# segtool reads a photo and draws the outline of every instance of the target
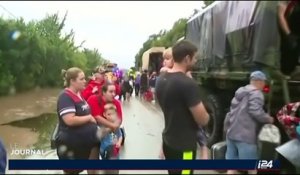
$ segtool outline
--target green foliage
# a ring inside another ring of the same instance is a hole
[[[80,46],[76,46],[74,40],[74,32],[70,30],[70,33],[63,35],[62,30],[65,24],[67,13],[61,21],[58,14],[48,15],[43,19],[39,21],[32,21],[25,23],[23,19],[9,19],[7,20],[0,17],[0,95],[7,94],[11,88],[15,88],[19,91],[28,90],[37,86],[44,87],[62,86],[61,69],[66,69],[70,67],[77,66],[84,70],[86,74],[90,74],[92,69],[97,66],[107,62],[96,49],[91,50]]]
[[[135,66],[137,67],[141,67],[141,62],[143,53],[152,47],[169,47],[175,44],[176,41],[185,35],[185,31],[187,19],[183,18],[175,22],[171,30],[167,31],[166,30],[162,30],[157,34],[150,35],[147,41],[144,42],[143,46],[136,55],[135,58]]]
[[[206,6],[206,7],[213,3],[215,1],[204,1],[204,3]]]

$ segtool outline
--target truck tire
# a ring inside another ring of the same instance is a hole
[[[200,88],[202,99],[203,97],[203,103],[210,117],[210,120],[207,126],[204,128],[206,132],[207,138],[208,136],[207,145],[210,149],[212,145],[222,140],[223,130],[223,123],[225,115],[224,112],[223,106],[219,96],[206,88]]]

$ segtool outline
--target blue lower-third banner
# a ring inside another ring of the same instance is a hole
[[[206,170],[224,170],[228,169],[245,170],[255,170],[253,169],[262,170],[280,170],[280,162],[277,160],[127,160],[129,159],[123,160],[44,160],[46,159],[38,160],[29,159],[31,160],[10,159],[8,167],[11,170],[52,170],[75,169],[88,169],[111,170],[115,169],[122,170],[160,170],[183,169]]]

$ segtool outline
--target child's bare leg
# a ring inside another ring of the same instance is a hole
[[[201,146],[200,149],[200,158],[203,159],[208,159],[209,157],[208,152],[209,154],[209,150],[207,146]]]

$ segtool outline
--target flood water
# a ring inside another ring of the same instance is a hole
[[[57,118],[55,114],[43,114],[40,116],[36,117],[22,120],[9,123],[1,126],[0,129],[1,137],[4,141],[7,147],[10,158],[18,158],[16,155],[11,153],[12,149],[21,149],[23,150],[29,148],[33,150],[39,150],[48,151],[50,147],[50,143],[49,140],[54,129],[55,125],[57,122]],[[23,158],[27,157],[25,156],[19,155]]]
[[[39,116],[42,114],[55,112],[56,106],[56,100],[58,95],[60,91],[60,89],[41,89],[39,90],[34,90],[24,93],[11,96],[0,97],[0,117],[1,115],[0,121],[0,125],[14,121],[16,121]]]
[[[0,137],[3,141],[6,147],[8,154],[8,158],[24,158],[27,156],[20,155],[18,156],[10,153],[14,149],[31,149],[48,151],[50,144],[49,139],[56,122],[57,122],[57,118],[55,114],[56,102],[57,96],[61,89],[42,89],[40,90],[35,90],[20,94],[12,96],[0,97]]]

